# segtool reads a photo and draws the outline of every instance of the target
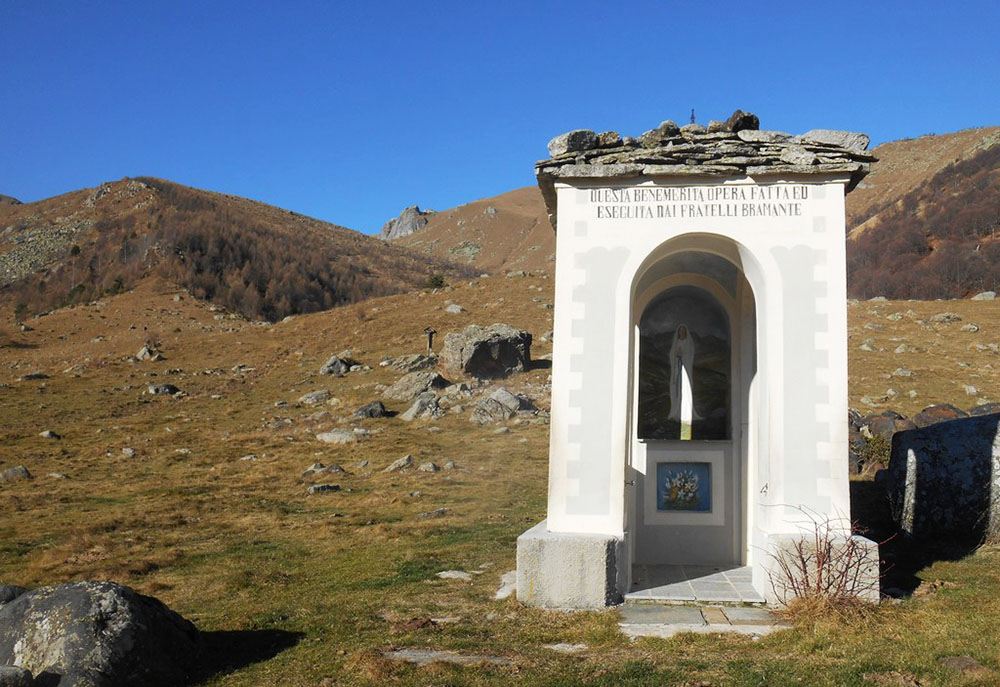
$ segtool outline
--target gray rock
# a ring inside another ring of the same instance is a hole
[[[978,388],[973,385],[963,385],[963,389],[967,396],[968,395],[973,396],[978,394]]]
[[[136,358],[141,361],[155,361],[153,362],[161,361],[166,359],[161,353],[145,344],[136,355]]]
[[[590,150],[594,148],[598,145],[598,138],[594,131],[581,129],[582,130],[574,130],[557,136],[549,141],[547,148],[551,157],[556,157],[570,152],[574,152]]]
[[[432,211],[421,211],[419,207],[415,205],[404,209],[398,217],[390,220],[384,224],[378,236],[381,240],[389,240],[410,235],[424,227],[428,222],[428,217],[436,213]]]
[[[0,474],[0,481],[5,482],[10,482],[28,479],[32,479],[32,476],[25,466],[19,465],[3,470]]]
[[[952,312],[942,312],[931,316],[929,319],[930,322],[944,324],[951,324],[962,320],[962,317],[956,313]]]
[[[761,130],[743,129],[737,133],[738,138],[742,141],[750,143],[784,143],[792,139],[793,135],[785,132]]]
[[[451,314],[461,314],[464,310],[461,305],[456,304],[452,304],[445,307],[445,312]]]
[[[597,134],[597,142],[596,147],[605,148],[618,147],[622,145],[622,140],[618,132],[612,131],[607,131]]]
[[[1000,537],[1000,492],[992,486],[1000,459],[1000,414],[955,419],[908,431],[897,432],[893,438],[891,456],[886,478],[886,486],[892,512],[902,530],[912,536],[922,539],[973,538],[977,540]]]
[[[350,371],[351,365],[348,361],[343,360],[339,357],[335,355],[328,359],[320,369],[320,374],[336,376],[338,377],[346,374]]]
[[[426,370],[409,373],[398,380],[382,394],[383,398],[390,400],[408,401],[431,389],[441,389],[449,386],[450,382],[439,374],[433,371]]]
[[[0,664],[16,664],[41,677],[44,673],[50,684],[96,687],[124,687],[134,685],[167,686],[187,683],[188,671],[195,663],[200,647],[198,631],[193,625],[155,598],[138,594],[128,587],[108,582],[77,582],[46,587],[22,594],[0,608]]]
[[[428,665],[434,663],[445,663],[466,666],[472,666],[484,663],[499,665],[511,665],[511,660],[496,656],[476,654],[463,654],[453,651],[445,651],[411,648],[405,648],[383,652],[382,656],[390,660],[418,665]]]
[[[870,142],[869,138],[866,134],[846,131],[821,129],[813,129],[795,138],[803,143],[816,143],[824,145],[835,146],[852,150],[861,151],[866,150]]]
[[[154,395],[173,395],[179,393],[180,389],[174,385],[170,384],[150,384],[147,389],[147,393]]]
[[[703,135],[708,133],[706,127],[703,125],[695,123],[691,123],[681,127],[680,130],[682,136],[688,136]]]
[[[444,463],[443,468],[445,470],[453,470],[457,468],[456,464],[453,460],[449,460]]]
[[[496,424],[505,421],[513,417],[521,410],[533,410],[534,406],[527,398],[514,394],[501,386],[487,397],[479,400],[474,407],[469,420],[481,425]]]
[[[717,120],[710,120],[707,126],[707,133],[717,133],[727,131],[725,123]]]
[[[38,435],[44,438],[56,440],[60,440],[62,438],[59,434],[52,430],[45,430],[41,432]]]
[[[328,474],[348,474],[342,467],[337,464],[335,464],[328,466],[321,462],[318,462],[311,465],[301,474],[300,479],[307,480],[317,475]]]
[[[779,159],[783,162],[794,165],[813,165],[819,162],[818,157],[813,153],[799,146],[789,146],[782,150]]]
[[[413,459],[411,455],[407,455],[399,459],[398,459],[381,471],[384,473],[388,473],[400,471],[412,467],[413,463]]]
[[[660,133],[664,137],[676,137],[680,135],[681,128],[672,120],[665,120],[657,127],[656,131]]]
[[[725,123],[725,130],[737,133],[744,130],[755,130],[759,129],[759,119],[755,114],[744,112],[738,109],[729,117]]]
[[[407,373],[425,369],[436,366],[438,361],[436,356],[432,355],[418,354],[410,354],[383,361],[380,365],[390,367],[401,372]]]
[[[434,473],[438,472],[441,469],[433,462],[426,462],[417,467],[418,471]]]
[[[460,570],[446,570],[437,573],[436,576],[441,579],[446,579],[450,580],[453,579],[468,582],[472,582],[472,576],[468,572]]]
[[[434,391],[426,391],[417,396],[410,408],[400,415],[400,419],[407,421],[412,421],[418,419],[436,419],[442,416],[445,412],[440,408],[437,396]]]
[[[430,519],[442,517],[446,515],[450,512],[450,509],[442,507],[431,511],[418,513],[418,518],[423,519]]]
[[[973,323],[968,323],[960,326],[960,331],[974,333],[979,331],[980,327]]]
[[[20,586],[12,585],[0,585],[0,606],[8,603],[24,593],[28,592],[28,589]]]
[[[354,412],[354,417],[359,419],[364,418],[380,418],[388,416],[388,412],[382,401],[374,401],[363,406]]]
[[[943,422],[961,418],[968,417],[968,413],[950,404],[938,404],[927,407],[912,417],[913,423],[920,428]]]
[[[121,449],[121,455],[125,458],[130,459],[136,457],[136,450],[131,447],[125,447]]]
[[[985,291],[976,294],[970,299],[977,301],[993,301],[996,297],[996,291]]]
[[[904,367],[900,367],[892,372],[892,376],[897,377],[910,377],[914,375],[912,371]]]
[[[328,390],[318,390],[304,394],[298,400],[298,402],[304,405],[313,406],[324,403],[332,397],[332,393]]]
[[[445,367],[450,370],[482,379],[503,378],[513,373],[527,370],[530,366],[530,350],[532,338],[528,332],[503,324],[494,324],[487,327],[471,325],[460,332],[448,333],[445,337],[444,348],[442,356]]]
[[[35,684],[31,672],[21,667],[10,665],[0,665],[0,687],[31,687]]]
[[[351,431],[335,429],[327,432],[321,433],[316,435],[316,439],[324,443],[339,444],[346,444],[356,441],[356,435]]]
[[[311,485],[308,489],[308,494],[314,494],[331,493],[340,491],[340,485],[324,484],[317,484],[315,485]]]

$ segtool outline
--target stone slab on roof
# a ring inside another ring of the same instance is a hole
[[[637,137],[620,137],[616,131],[596,133],[590,130],[574,130],[553,138],[548,145],[550,157],[536,163],[535,172],[553,227],[556,223],[556,204],[555,183],[561,179],[618,179],[673,176],[719,178],[765,177],[770,176],[797,177],[808,175],[847,178],[846,192],[852,190],[870,170],[870,163],[878,159],[867,150],[869,136],[860,133],[822,129],[814,129],[798,136],[783,132],[760,130],[757,116],[737,110],[725,123],[713,121],[706,127],[695,123],[682,127],[669,120]]]

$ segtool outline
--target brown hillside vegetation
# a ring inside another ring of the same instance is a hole
[[[397,239],[395,243],[436,258],[474,267],[481,272],[498,273],[510,270],[530,270],[543,269],[552,272],[554,264],[555,235],[549,222],[540,192],[537,187],[524,187],[494,197],[482,199],[429,216],[427,225],[413,234]]]
[[[20,306],[20,314],[88,301],[132,287],[153,273],[186,288],[190,293],[251,317],[273,321],[291,314],[311,312],[421,286],[431,274],[459,274],[461,270],[347,229],[247,199],[195,189],[153,178],[127,179],[29,204],[0,206],[0,281],[8,298]]]
[[[848,283],[850,296],[864,298],[880,295],[897,299],[912,298],[963,297],[980,291],[1000,289],[1000,242],[997,235],[1000,230],[1000,134],[986,141],[992,144],[963,159],[946,166],[924,182],[906,193],[851,234],[848,243]]]
[[[24,464],[34,479],[0,483],[0,582],[34,587],[67,580],[112,579],[162,599],[228,650],[191,684],[225,687],[348,685],[632,685],[639,686],[932,684],[939,687],[994,683],[998,672],[1000,552],[987,548],[965,560],[940,562],[918,573],[935,592],[841,617],[835,615],[760,638],[718,635],[630,641],[618,631],[619,611],[552,613],[493,597],[503,574],[515,567],[515,537],[545,516],[549,428],[538,418],[515,418],[498,427],[468,421],[475,397],[496,387],[471,383],[471,400],[436,421],[353,417],[353,410],[379,397],[402,373],[378,364],[385,357],[422,352],[425,326],[444,334],[474,323],[509,322],[536,335],[535,358],[551,351],[540,336],[551,328],[552,279],[531,277],[458,280],[449,288],[394,295],[268,325],[218,317],[207,304],[154,277],[132,291],[28,320],[33,330],[10,332],[0,340],[0,470]],[[902,403],[876,401],[910,414],[922,404],[947,401],[966,408],[978,401],[959,385],[978,385],[981,399],[997,400],[1000,314],[992,302],[853,303],[850,307],[851,405],[894,386]],[[414,666],[388,661],[383,651],[410,647],[503,657],[511,665]],[[501,382],[548,410],[548,369],[539,367]],[[334,379],[317,372],[328,356],[346,349],[367,368]],[[941,656],[975,656],[989,671],[978,681],[938,663]],[[453,470],[381,472],[406,453],[415,463],[455,461]],[[315,436],[331,429],[355,430],[356,440],[345,444],[322,443]],[[167,360],[141,362],[130,358],[152,337]],[[149,384],[174,383],[183,396],[143,394]],[[331,392],[329,401],[312,407],[298,399],[317,389]],[[302,476],[313,462],[342,466],[343,472]],[[962,322],[934,324],[929,317],[945,309],[960,314]],[[443,570],[469,570],[470,581],[437,578]],[[341,491],[308,494],[312,483],[338,485]],[[551,649],[554,644],[581,645],[573,655]],[[894,379],[890,372],[903,364],[914,374]],[[454,315],[444,309],[453,301],[465,309]],[[893,353],[901,338],[913,352]],[[10,307],[0,305],[0,320],[10,321]],[[48,428],[63,437],[58,440],[38,436]],[[407,403],[388,402],[390,410],[403,411]],[[857,347],[870,336],[873,353]],[[980,332],[958,330],[973,321]]]

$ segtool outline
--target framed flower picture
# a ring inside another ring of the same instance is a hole
[[[663,512],[685,512],[704,513],[712,511],[711,462],[658,462],[656,468],[657,498],[657,510]]]

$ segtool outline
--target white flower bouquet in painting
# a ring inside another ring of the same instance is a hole
[[[663,485],[663,506],[669,510],[699,510],[699,477],[691,470],[679,470],[681,471],[667,473],[667,478]]]

